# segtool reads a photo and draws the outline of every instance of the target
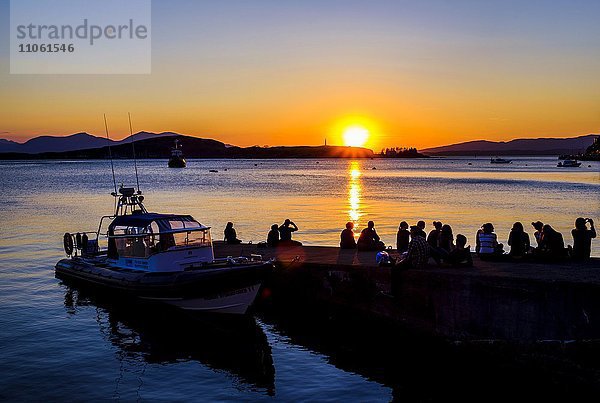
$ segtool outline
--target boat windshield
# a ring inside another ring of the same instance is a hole
[[[186,247],[211,247],[211,241],[210,228],[202,225],[189,216],[163,218],[154,220],[148,225],[141,226],[133,225],[112,225],[109,232],[109,255],[116,258],[115,254],[120,257],[127,257],[146,258],[155,253]]]

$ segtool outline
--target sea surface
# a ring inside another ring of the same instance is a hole
[[[259,401],[387,401],[420,394],[427,400],[435,400],[435,388],[446,385],[451,366],[443,355],[421,359],[414,354],[399,367],[426,361],[439,370],[425,370],[428,387],[416,391],[413,377],[392,377],[388,372],[397,372],[381,351],[371,354],[373,345],[347,329],[291,324],[285,320],[258,316],[244,320],[224,323],[123,306],[105,296],[89,295],[54,278],[54,264],[63,257],[62,233],[96,230],[100,216],[113,213],[111,162],[101,161],[0,161],[0,400],[71,401],[125,400],[212,401],[232,400]],[[500,241],[506,242],[512,223],[520,220],[532,236],[531,222],[541,220],[562,232],[567,244],[573,243],[570,232],[577,217],[590,217],[600,222],[600,162],[584,162],[580,168],[558,168],[556,158],[515,157],[511,165],[490,164],[488,158],[458,158],[415,160],[370,159],[356,160],[307,159],[303,160],[189,160],[186,169],[168,169],[166,160],[138,160],[139,184],[149,211],[191,214],[202,223],[213,228],[213,239],[221,239],[226,222],[233,221],[240,239],[256,242],[264,240],[271,224],[290,218],[300,229],[293,237],[308,245],[338,245],[340,232],[347,221],[354,221],[359,231],[371,219],[385,244],[393,244],[399,222],[425,220],[428,232],[434,219],[451,225],[455,234],[464,233],[473,247],[476,230],[485,222],[493,222]],[[116,184],[137,187],[132,160],[114,160]],[[409,338],[393,342],[419,352]],[[600,256],[600,241],[593,241],[593,256]]]

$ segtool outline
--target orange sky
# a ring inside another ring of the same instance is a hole
[[[266,9],[258,11],[238,2],[236,6],[210,3],[215,13],[203,25],[202,12],[194,2],[153,2],[153,58],[151,75],[9,75],[5,48],[0,47],[0,137],[21,141],[40,135],[65,135],[82,131],[104,136],[102,113],[106,113],[114,140],[128,135],[127,112],[131,112],[135,131],[170,131],[210,138],[237,145],[318,145],[327,138],[329,144],[340,144],[344,126],[362,124],[372,133],[366,146],[376,150],[389,146],[413,146],[421,148],[478,139],[505,140],[522,137],[568,137],[600,132],[600,29],[594,16],[598,3],[582,1],[578,10],[569,2],[560,2],[542,9],[516,3],[500,14],[489,5],[474,6],[461,3],[460,12],[444,9],[446,3],[433,1],[426,10],[415,4],[399,10],[396,2],[374,2],[367,10],[364,2],[356,2],[355,8],[333,9],[333,2],[319,3],[319,13],[309,7],[309,3],[291,6],[259,1]],[[3,9],[0,22],[8,22]],[[505,2],[490,2],[500,8]]]

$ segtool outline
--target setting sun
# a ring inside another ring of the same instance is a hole
[[[352,126],[345,129],[343,133],[343,138],[345,146],[359,147],[363,146],[366,142],[369,136],[369,131],[363,127],[359,126]]]

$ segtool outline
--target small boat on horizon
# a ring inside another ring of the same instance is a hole
[[[68,282],[72,282],[144,301],[170,305],[189,311],[214,313],[245,314],[255,299],[263,280],[273,271],[273,261],[264,261],[260,255],[221,259],[215,259],[209,227],[203,225],[190,215],[149,213],[143,205],[144,197],[138,189],[121,187],[117,193],[113,192],[116,207],[113,215],[101,217],[97,232],[65,233],[63,238],[64,250],[68,257],[59,261],[55,268],[55,277]],[[99,246],[100,238],[108,244],[105,250]]]
[[[558,167],[578,167],[582,164],[576,160],[570,159],[566,159],[563,161],[558,163],[557,166]]]
[[[183,153],[179,146],[179,140],[175,138],[175,145],[171,150],[171,154],[170,158],[168,162],[168,167],[173,168],[185,168],[186,166],[186,161],[183,156]]]
[[[512,160],[496,157],[490,159],[490,163],[504,164],[511,163],[512,161]]]

